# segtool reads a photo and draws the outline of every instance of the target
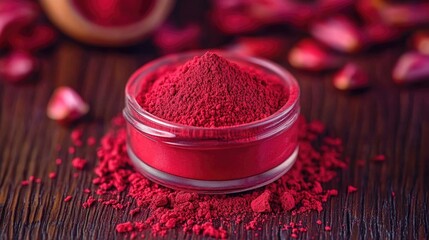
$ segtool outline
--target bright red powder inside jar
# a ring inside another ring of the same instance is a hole
[[[259,229],[262,223],[272,215],[287,214],[297,215],[310,211],[323,211],[322,203],[328,200],[330,196],[337,195],[331,191],[323,188],[323,183],[328,182],[337,177],[337,169],[344,168],[348,165],[341,159],[342,146],[339,140],[332,144],[327,137],[323,137],[321,131],[324,127],[317,123],[318,127],[314,128],[314,123],[307,124],[303,118],[298,119],[299,129],[299,152],[297,161],[289,172],[276,181],[262,188],[245,193],[230,195],[202,195],[170,189],[153,183],[134,170],[127,153],[125,121],[121,116],[113,120],[114,128],[101,139],[101,145],[97,153],[99,160],[98,164],[94,171],[97,176],[93,181],[99,188],[94,192],[102,198],[102,203],[117,209],[121,209],[134,201],[137,206],[130,206],[130,215],[138,219],[138,215],[149,216],[144,220],[137,220],[118,224],[116,230],[134,237],[142,235],[143,230],[150,229],[154,235],[165,235],[169,229],[180,228],[187,232],[218,238],[226,238],[229,227],[233,224],[245,223],[246,229]],[[308,230],[302,222],[296,223],[291,222],[284,230],[289,230],[291,235],[295,237]],[[84,203],[84,207],[90,207],[95,198],[91,197]],[[279,222],[279,227],[287,224]]]
[[[247,66],[240,66],[208,51],[203,56],[198,56],[178,67],[171,67],[163,70],[153,82],[143,88],[137,99],[140,105],[149,112],[165,120],[186,125],[202,127],[219,127],[239,125],[259,120],[268,117],[280,109],[287,102],[287,94],[279,79],[269,75],[263,75],[255,67]]]
[[[102,26],[111,27],[122,26],[132,24],[137,22],[145,17],[152,9],[155,2],[154,0],[84,0],[73,0],[74,4],[82,15],[90,21],[94,23]]]

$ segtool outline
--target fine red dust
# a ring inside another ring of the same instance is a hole
[[[126,136],[125,121],[121,116],[113,120],[113,127],[101,140],[101,145],[97,151],[98,163],[94,171],[97,176],[93,181],[96,186],[95,193],[98,197],[89,196],[82,206],[87,209],[96,203],[95,198],[104,205],[119,209],[129,205],[131,210],[128,215],[135,219],[117,225],[116,231],[131,237],[141,236],[146,229],[150,229],[154,235],[165,235],[169,229],[179,228],[184,231],[219,238],[228,238],[227,231],[232,224],[244,223],[246,229],[259,229],[263,223],[271,215],[286,214],[297,215],[311,211],[323,211],[323,204],[332,196],[336,196],[339,192],[334,189],[324,189],[323,184],[335,178],[339,169],[347,167],[346,163],[341,159],[342,145],[340,140],[332,138],[323,137],[324,126],[320,122],[308,123],[301,116],[299,120],[299,152],[297,161],[290,171],[275,182],[256,190],[239,194],[229,195],[202,195],[170,189],[151,182],[133,169],[126,151]],[[290,230],[291,237],[297,237],[300,233],[308,231],[302,223],[291,223],[283,229]],[[148,214],[145,220],[140,219]]]

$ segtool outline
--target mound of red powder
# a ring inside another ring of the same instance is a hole
[[[89,196],[83,207],[97,206],[95,199],[101,204],[110,206],[116,209],[131,205],[130,215],[140,219],[147,215],[144,221],[137,220],[118,224],[116,228],[117,232],[124,233],[131,237],[140,236],[145,229],[151,229],[154,235],[164,235],[169,229],[178,228],[188,232],[219,238],[227,238],[227,231],[232,223],[244,223],[247,229],[259,229],[262,222],[272,215],[285,214],[295,215],[310,211],[323,211],[322,203],[328,200],[329,196],[336,196],[339,192],[334,189],[324,189],[322,184],[331,181],[337,174],[338,168],[344,168],[348,165],[340,159],[342,148],[342,141],[337,138],[323,137],[324,126],[319,122],[306,123],[303,117],[299,119],[300,130],[298,159],[290,171],[278,180],[262,188],[245,193],[230,195],[202,195],[170,189],[151,182],[133,169],[126,151],[126,138],[125,121],[121,116],[113,120],[114,127],[102,139],[97,153],[99,161],[94,171],[97,176],[92,182],[98,186],[94,196]],[[297,237],[299,233],[308,231],[302,223],[278,223],[284,226],[283,230],[291,230],[291,237]]]
[[[149,112],[163,119],[180,124],[203,127],[218,127],[238,125],[255,121],[268,117],[280,109],[285,103],[287,99],[287,93],[276,77],[269,75],[262,75],[261,71],[250,66],[244,67],[231,62],[211,52],[207,52],[203,55],[194,58],[181,66],[164,69],[150,87],[143,88],[137,99],[140,105]]]

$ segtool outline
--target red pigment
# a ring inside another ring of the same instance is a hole
[[[132,24],[137,22],[145,17],[152,9],[155,1],[151,0],[147,0],[143,1],[139,0],[74,0],[73,2],[81,14],[90,21],[101,26],[112,27],[122,26]]]
[[[227,238],[227,230],[234,224],[244,223],[246,229],[259,229],[261,224],[273,215],[286,214],[297,215],[311,211],[323,211],[322,203],[328,200],[329,196],[336,195],[335,191],[324,189],[323,184],[337,177],[337,169],[344,168],[348,165],[341,159],[342,147],[338,141],[334,144],[321,135],[322,128],[319,122],[307,124],[303,118],[298,119],[299,135],[299,148],[298,159],[289,172],[276,181],[264,187],[249,192],[231,195],[201,195],[194,193],[175,190],[161,186],[150,181],[133,169],[126,151],[126,136],[125,121],[121,116],[113,120],[114,127],[101,139],[101,145],[97,152],[99,161],[94,171],[97,176],[92,182],[98,187],[95,191],[99,202],[117,209],[130,205],[130,215],[136,217],[131,220],[117,225],[116,230],[121,233],[126,233],[130,236],[141,235],[144,230],[149,229],[156,235],[165,235],[169,229],[179,228],[186,232],[191,232],[217,238]],[[303,223],[291,223],[284,228],[296,237],[307,230]],[[84,207],[89,207],[96,202],[88,203],[89,197]],[[136,220],[146,216],[145,220]]]
[[[201,56],[197,56],[183,65],[176,68],[167,69],[150,85],[143,88],[137,99],[139,103],[145,110],[165,120],[186,125],[212,128],[238,125],[256,121],[268,117],[277,111],[286,103],[287,97],[284,87],[274,77],[264,76],[254,68],[239,66],[211,52],[208,52]]]
[[[65,202],[69,202],[72,198],[72,196],[68,195],[70,196],[66,196],[63,201]]]
[[[50,172],[48,176],[50,179],[55,179],[57,176],[58,175],[54,172]]]
[[[86,167],[87,161],[88,160],[84,160],[86,159],[75,157],[72,161],[72,166],[76,169],[80,170],[84,169],[85,165]]]
[[[349,193],[353,193],[357,191],[358,189],[355,187],[351,185],[349,185],[347,191]]]

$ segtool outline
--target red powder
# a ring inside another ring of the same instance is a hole
[[[255,121],[268,117],[280,109],[285,103],[287,99],[286,92],[284,88],[277,79],[272,76],[263,75],[252,68],[239,66],[211,52],[207,52],[203,56],[198,56],[181,66],[164,70],[154,82],[143,88],[137,99],[140,105],[149,112],[163,119],[180,124],[203,127],[218,127],[238,125]]]
[[[88,208],[92,206],[96,201],[96,199],[94,197],[90,196],[89,196],[87,200],[87,201],[82,204],[83,208]]]
[[[77,158],[79,157],[72,159],[72,166],[77,169],[80,170],[84,169],[84,168],[86,165],[87,164],[87,160],[86,160],[82,158]]]
[[[319,226],[320,224],[321,226],[322,222],[321,220],[317,220],[316,222]]]
[[[126,151],[126,136],[125,121],[121,116],[113,120],[113,128],[100,141],[101,145],[97,152],[99,161],[94,171],[97,176],[93,181],[97,188],[95,193],[102,197],[98,201],[115,209],[120,209],[133,202],[130,213],[138,220],[147,215],[146,219],[117,224],[116,231],[136,236],[146,229],[151,229],[153,234],[164,236],[170,228],[179,228],[186,232],[191,232],[217,238],[227,238],[227,230],[232,223],[243,223],[247,229],[258,229],[257,226],[265,221],[268,216],[287,213],[295,215],[311,211],[319,211],[323,210],[322,203],[331,195],[335,195],[334,190],[324,190],[323,184],[332,180],[337,176],[337,170],[345,167],[346,163],[340,159],[342,149],[341,145],[328,143],[324,141],[318,145],[313,135],[317,132],[321,132],[322,126],[318,126],[316,131],[301,117],[298,122],[300,134],[298,159],[289,172],[276,181],[262,188],[243,193],[230,195],[202,195],[170,189],[151,182],[133,169]],[[284,227],[297,237],[302,232],[308,231],[306,227],[300,222]],[[316,134],[316,139],[321,137]],[[259,212],[271,212],[262,214]]]
[[[58,158],[55,160],[56,164],[57,165],[61,165],[62,161],[62,159]]]
[[[30,182],[28,180],[25,180],[21,181],[21,186],[28,186]]]
[[[81,129],[74,129],[71,133],[70,138],[71,136],[72,143],[76,146],[82,146],[83,142],[82,143],[83,130]]]
[[[65,202],[69,202],[72,198],[73,197],[69,195],[65,197],[63,201]]]
[[[55,179],[57,175],[55,172],[50,172],[48,176],[50,177],[48,178]]]
[[[351,185],[349,185],[347,191],[349,193],[353,193],[357,191],[358,189],[355,187]]]
[[[329,226],[325,226],[324,230],[325,228],[325,231],[331,231],[331,227]]]
[[[154,0],[147,0],[143,1],[139,0],[73,0],[74,4],[82,14],[85,17],[92,22],[104,26],[121,26],[130,24],[135,23],[139,20],[144,18],[151,10],[154,4]]]

